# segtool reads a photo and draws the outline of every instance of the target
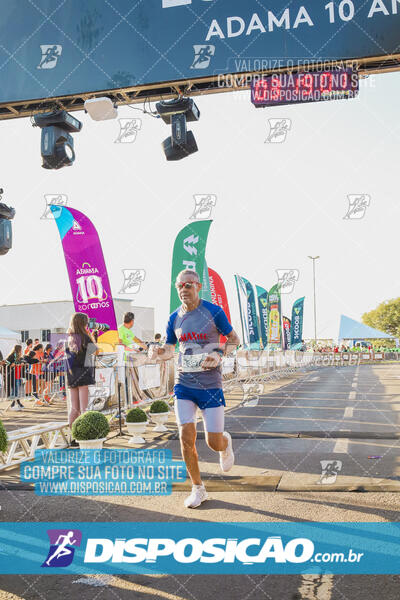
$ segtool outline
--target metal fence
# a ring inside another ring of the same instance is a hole
[[[32,399],[36,404],[51,403],[56,396],[65,397],[66,393],[66,382],[65,361],[55,361],[48,365],[44,363],[29,364],[23,361],[19,361],[15,364],[4,364],[0,366],[0,400],[9,400],[18,406],[24,399]]]
[[[124,408],[140,403],[147,403],[156,398],[168,398],[172,397],[177,356],[169,361],[155,364],[148,360],[145,354],[126,353],[122,360],[115,352],[96,356],[96,384],[90,388],[90,401],[89,408],[106,412],[113,410],[120,400]],[[400,353],[394,352],[385,353],[373,352],[329,352],[319,353],[292,351],[250,351],[240,350],[233,356],[224,358],[222,366],[223,380],[223,387],[227,391],[237,383],[255,382],[260,383],[290,374],[300,369],[324,366],[349,366],[386,360],[395,361],[400,360]],[[17,364],[0,366],[0,401],[8,400],[15,407],[27,400],[31,400],[38,406],[50,404],[56,399],[63,399],[66,395],[66,360],[59,360],[48,364],[28,364],[21,361]]]

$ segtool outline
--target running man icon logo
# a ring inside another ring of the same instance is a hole
[[[113,143],[132,143],[136,140],[138,132],[142,127],[142,120],[138,118],[123,118],[119,119],[118,118],[120,130],[116,139]]]
[[[243,394],[243,398],[244,406],[250,407],[258,405],[260,393],[261,395],[264,390],[263,384],[256,384],[242,384]]]
[[[347,196],[349,204],[347,212],[343,219],[362,219],[365,215],[367,207],[369,207],[371,198],[369,194],[351,194]]]
[[[40,45],[42,56],[39,65],[36,67],[39,69],[52,69],[56,67],[58,59],[61,55],[62,51],[62,45]]]
[[[212,208],[215,207],[217,198],[215,194],[198,194],[193,196],[195,201],[195,207],[190,219],[207,219],[211,218]]]
[[[327,485],[335,483],[338,475],[342,468],[342,461],[336,460],[321,460],[320,462],[322,471],[318,484],[325,484]]]
[[[193,69],[205,69],[209,67],[211,59],[215,53],[215,45],[193,45],[195,56],[193,62],[190,68]]]
[[[56,568],[69,566],[73,560],[75,551],[75,547],[80,547],[82,539],[82,532],[79,530],[55,529],[53,530],[48,530],[47,533],[49,537],[50,545],[48,554],[44,562],[41,566]]]
[[[291,128],[291,119],[285,118],[281,119],[273,118],[268,120],[269,126],[269,133],[264,143],[281,143],[285,141],[288,132]]]
[[[277,269],[276,271],[278,278],[278,284],[280,284],[280,290],[282,294],[289,294],[293,291],[295,284],[299,278],[299,270],[295,269]]]
[[[61,215],[62,207],[67,205],[67,196],[64,194],[45,194],[46,207],[44,213],[40,218],[46,220],[57,219]]]
[[[144,269],[123,269],[123,274],[124,280],[121,289],[119,293],[128,294],[135,294],[139,292],[142,283],[145,279],[146,273]]]

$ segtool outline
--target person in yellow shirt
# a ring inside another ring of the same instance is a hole
[[[132,351],[142,348],[143,350],[147,350],[146,344],[134,335],[133,331],[134,319],[134,314],[131,312],[124,313],[123,322],[118,328],[119,339],[119,343],[124,346],[125,350]]]

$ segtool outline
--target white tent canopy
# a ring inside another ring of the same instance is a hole
[[[12,349],[14,345],[20,342],[20,333],[16,332],[4,327],[0,326],[0,350],[5,358]]]

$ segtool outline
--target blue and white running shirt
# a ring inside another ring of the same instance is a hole
[[[222,376],[221,367],[203,370],[199,364],[209,354],[219,346],[219,335],[227,336],[232,331],[232,327],[227,318],[222,308],[202,299],[197,309],[184,313],[181,307],[171,314],[167,326],[166,344],[174,345],[179,341],[179,357],[175,383],[183,385],[187,387],[199,389],[216,389],[222,387]]]

